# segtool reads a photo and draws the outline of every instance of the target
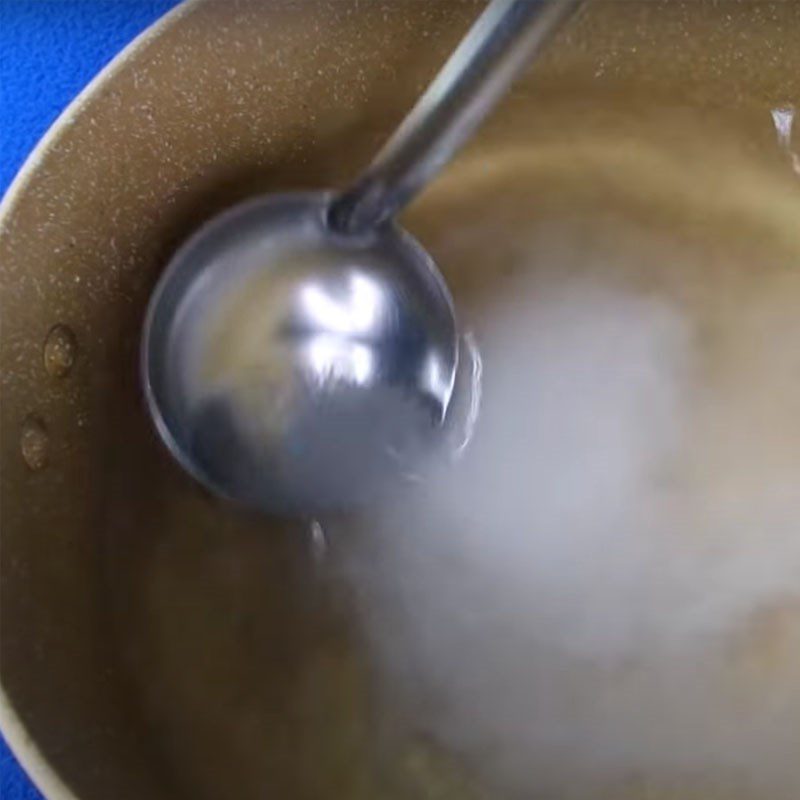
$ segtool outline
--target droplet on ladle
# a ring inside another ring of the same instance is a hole
[[[370,500],[441,443],[458,365],[458,335],[451,296],[432,258],[393,219],[468,138],[535,54],[583,0],[493,0],[387,144],[353,186],[339,195],[326,192],[271,195],[235,207],[206,225],[178,251],[159,281],[149,305],[142,348],[142,366],[147,401],[159,433],[176,458],[195,477],[224,496],[270,511],[303,514],[350,507]]]

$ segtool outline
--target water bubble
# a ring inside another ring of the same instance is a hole
[[[57,324],[50,329],[44,343],[43,356],[44,365],[47,373],[55,377],[64,377],[69,373],[75,361],[77,350],[77,341],[74,333],[67,325]]]
[[[34,415],[28,415],[21,426],[20,447],[23,458],[30,470],[40,470],[48,464],[49,437],[45,424],[40,418]]]

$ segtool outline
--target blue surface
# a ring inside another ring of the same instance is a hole
[[[176,4],[177,0],[0,0],[0,195],[4,194],[9,184],[29,153],[59,114],[102,67],[142,30]],[[41,795],[36,791],[15,761],[4,741],[0,737],[0,799],[5,800],[41,800]]]

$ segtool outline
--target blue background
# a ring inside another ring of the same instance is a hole
[[[176,4],[178,0],[0,0],[0,195],[4,194],[9,184],[29,153],[59,114],[101,68],[141,31]],[[0,799],[5,800],[41,800],[41,795],[35,790],[10,753],[4,741],[0,737]]]

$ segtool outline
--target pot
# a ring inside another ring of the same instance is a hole
[[[172,462],[153,434],[142,400],[136,360],[144,308],[160,272],[179,243],[209,216],[255,193],[343,186],[384,141],[479,11],[479,2],[393,3],[189,0],[138,39],[71,105],[24,166],[0,210],[0,278],[2,282],[2,528],[0,660],[0,724],[12,747],[49,800],[280,798],[502,797],[459,756],[428,740],[396,738],[376,694],[373,669],[350,596],[335,581],[320,577],[308,524],[251,517],[206,495]],[[786,119],[800,96],[800,4],[784,2],[720,3],[685,0],[597,1],[558,39],[438,183],[408,211],[404,221],[440,264],[466,324],[478,317],[511,273],[555,231],[609,263],[660,235],[679,243],[693,269],[623,258],[612,279],[679,299],[713,336],[733,305],[800,298],[800,284],[788,271],[800,251],[799,194]],[[644,771],[594,782],[592,797],[672,798],[757,796],[733,776],[700,769],[672,784]],[[786,680],[800,669],[800,649],[790,644],[793,611],[781,611],[778,661],[753,680]],[[747,366],[762,384],[790,365],[767,366],[754,352]],[[721,358],[730,358],[727,332],[714,340]],[[784,387],[781,409],[799,397],[795,384]],[[758,653],[765,647],[762,630],[751,639]],[[780,435],[800,443],[797,427]]]

